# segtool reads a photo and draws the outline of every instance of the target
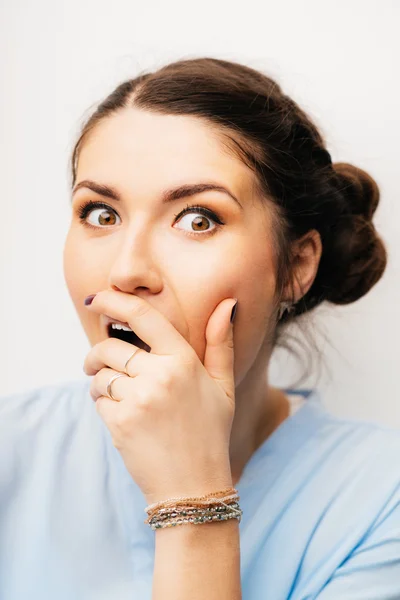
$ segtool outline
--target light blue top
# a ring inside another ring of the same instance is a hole
[[[283,422],[252,456],[237,486],[243,515],[240,523],[242,592],[244,600],[400,600],[400,432],[372,424],[335,418],[326,411],[316,390],[296,391],[309,397],[298,411]],[[29,392],[3,396],[0,403],[0,600],[151,600],[155,532],[144,523],[146,502],[140,490],[129,475],[105,425],[98,414],[89,393],[90,377],[82,380],[38,388]]]

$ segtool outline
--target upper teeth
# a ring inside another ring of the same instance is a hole
[[[132,329],[127,326],[117,323],[112,323],[111,325],[112,329],[117,329],[127,331],[131,331],[132,333]]]

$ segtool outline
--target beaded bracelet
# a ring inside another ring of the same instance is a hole
[[[207,494],[201,497],[189,497],[173,498],[150,505],[145,510],[149,516],[144,522],[150,526],[153,530],[187,523],[198,524],[215,521],[222,521],[236,518],[240,522],[243,512],[238,504],[239,496],[236,489],[232,488],[228,488],[224,490]]]
[[[228,507],[215,507],[208,510],[183,510],[170,513],[160,518],[154,517],[147,522],[153,530],[161,528],[169,527],[188,523],[193,524],[200,524],[215,521],[224,521],[235,518],[240,522],[243,512],[240,508],[238,503],[234,503]]]

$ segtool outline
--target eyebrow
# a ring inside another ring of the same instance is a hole
[[[194,184],[186,184],[164,191],[161,196],[161,200],[162,204],[171,202],[212,190],[222,192],[228,195],[238,204],[241,209],[243,208],[239,201],[226,187],[210,182],[202,182]],[[96,193],[120,202],[121,196],[113,187],[95,182],[91,180],[82,180],[75,185],[72,192],[72,196],[81,188],[88,188]]]

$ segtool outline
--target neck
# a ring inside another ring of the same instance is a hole
[[[290,406],[287,396],[278,388],[271,387],[267,380],[265,362],[263,368],[258,369],[256,364],[236,389],[235,396],[235,414],[231,431],[230,446],[230,461],[233,485],[235,486],[239,480],[246,465],[254,453],[279,425],[289,416]]]

